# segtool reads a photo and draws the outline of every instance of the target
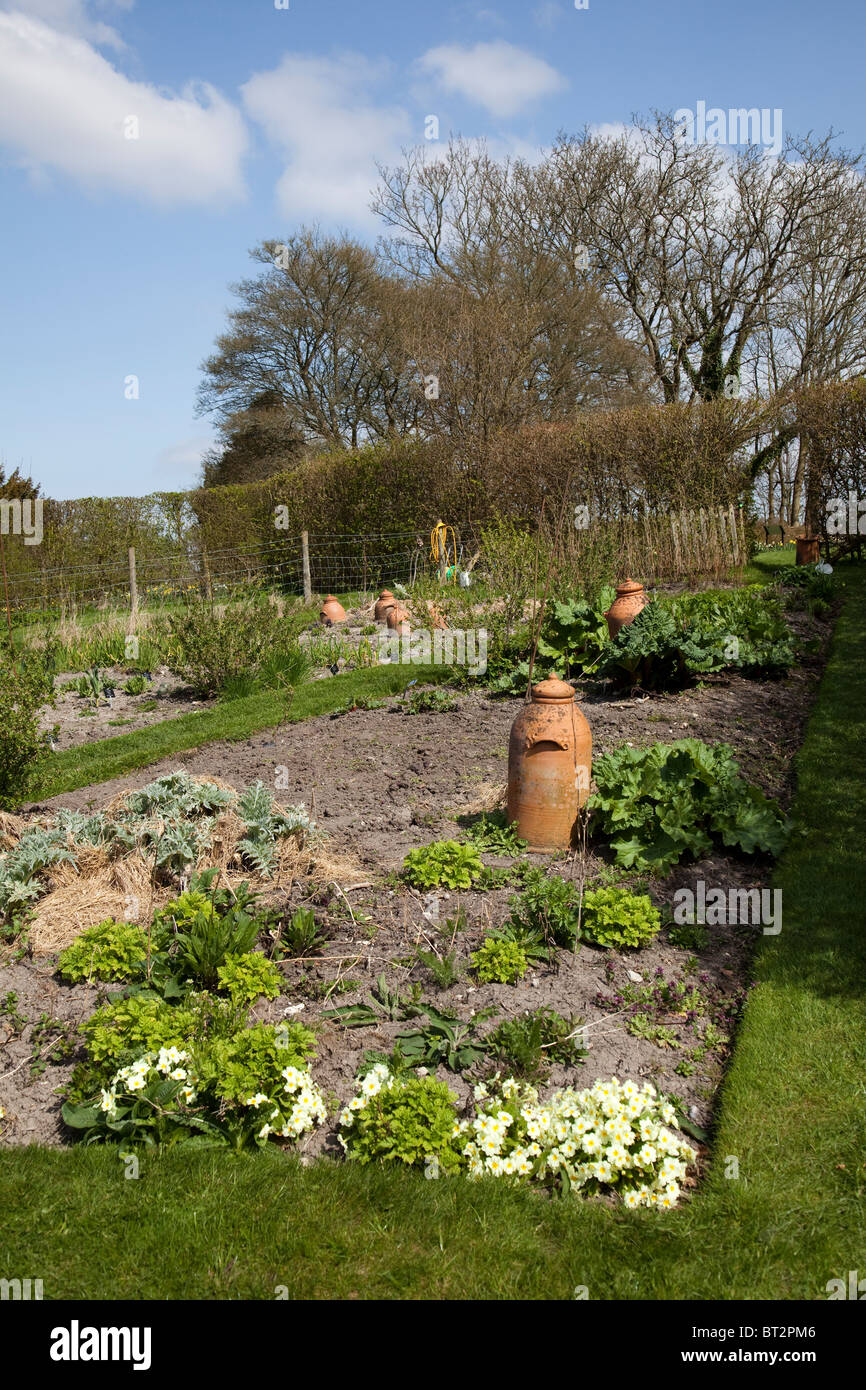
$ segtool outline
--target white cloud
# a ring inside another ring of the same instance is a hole
[[[490,42],[480,42],[471,48],[458,45],[443,45],[430,49],[419,61],[421,70],[433,76],[447,91],[456,93],[484,107],[496,117],[512,116],[534,101],[564,89],[566,80],[548,63],[532,54],[503,40]]]
[[[270,141],[284,152],[288,163],[277,184],[277,198],[282,214],[296,222],[320,218],[367,227],[377,225],[369,212],[370,194],[377,180],[376,163],[386,163],[398,157],[401,145],[418,141],[424,133],[420,121],[413,127],[407,111],[400,107],[375,104],[372,93],[390,74],[389,65],[372,63],[360,54],[348,53],[332,58],[287,54],[275,70],[254,75],[241,89],[247,113],[261,125]]]
[[[92,188],[108,188],[162,203],[206,203],[235,200],[244,193],[241,161],[248,143],[242,115],[209,84],[188,84],[180,95],[166,94],[145,83],[129,80],[82,38],[59,31],[19,13],[0,13],[0,142],[37,175],[53,168]],[[138,139],[124,138],[130,116],[138,119]]]
[[[119,49],[125,46],[122,39],[112,27],[100,20],[92,19],[88,13],[86,0],[4,0],[0,10],[7,12],[17,12],[44,22],[57,31],[81,37],[94,43]],[[104,0],[98,9],[131,9],[135,0]]]

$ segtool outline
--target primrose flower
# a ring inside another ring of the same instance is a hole
[[[100,1107],[102,1111],[107,1113],[112,1117],[116,1111],[116,1098],[114,1093],[103,1089],[101,1092],[101,1102]]]
[[[249,1107],[254,1108],[258,1108],[264,1103],[268,1103],[269,1097],[264,1093],[260,1092],[250,1098],[244,1103]]]
[[[639,1195],[635,1190],[630,1190],[623,1193],[623,1202],[626,1207],[630,1209],[638,1208],[641,1204],[641,1200]]]

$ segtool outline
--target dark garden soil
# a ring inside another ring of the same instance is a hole
[[[671,944],[667,927],[641,952],[615,953],[583,945],[575,955],[560,951],[555,967],[538,965],[517,985],[480,985],[468,971],[469,957],[489,927],[503,924],[514,888],[424,896],[395,878],[408,849],[460,833],[455,817],[492,807],[506,783],[508,734],[521,702],[469,694],[449,713],[407,714],[396,701],[386,708],[311,719],[233,743],[214,743],[114,781],[58,796],[37,808],[102,806],[123,788],[139,787],[179,765],[196,774],[214,774],[239,788],[261,778],[283,803],[305,802],[337,853],[355,855],[357,871],[315,896],[304,882],[268,895],[288,907],[312,902],[327,942],[315,958],[282,962],[287,992],[253,1013],[274,1023],[288,1016],[317,1027],[319,1037],[314,1076],[334,1102],[346,1103],[365,1052],[389,1053],[396,1033],[416,1025],[412,1020],[349,1030],[321,1017],[325,1009],[366,999],[379,974],[406,996],[417,983],[425,1000],[466,1020],[490,1008],[494,1012],[478,1029],[484,1035],[501,1020],[547,1006],[586,1025],[587,1056],[575,1067],[552,1066],[543,1089],[588,1085],[601,1075],[647,1079],[679,1099],[693,1122],[706,1127],[750,976],[749,964],[760,926],[711,926],[706,943],[691,951]],[[677,695],[622,698],[588,682],[578,684],[578,700],[590,724],[596,756],[627,742],[639,747],[686,737],[732,744],[742,774],[787,807],[794,791],[792,766],[823,666],[830,625],[799,619],[797,625],[815,648],[782,682],[755,682],[733,675],[709,677],[702,686]],[[42,1014],[72,1025],[92,1010],[96,990],[59,984],[50,958],[23,958],[0,969],[0,1001],[11,990],[27,1023],[21,1031],[0,1016],[0,1102],[8,1113],[0,1125],[0,1143],[66,1143],[55,1090],[67,1081],[73,1061],[50,1062],[41,1078],[29,1079],[34,1023]],[[700,1038],[693,1016],[659,1006],[650,1020],[668,1030],[663,1044],[629,1032],[631,992],[681,978],[700,987],[715,1025],[729,1039],[693,1060]],[[661,907],[670,907],[675,890],[699,882],[726,889],[770,886],[771,860],[718,854],[639,885]],[[454,917],[461,908],[468,925],[453,938],[462,975],[449,989],[440,990],[414,953],[436,941],[435,921]],[[585,876],[637,887],[637,878],[610,874],[610,856],[603,846],[589,846]],[[578,857],[528,857],[569,878],[581,873]],[[463,1099],[478,1076],[437,1072]],[[335,1143],[326,1125],[306,1145],[310,1154]],[[484,856],[492,866],[511,862]]]

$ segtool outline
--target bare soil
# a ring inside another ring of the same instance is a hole
[[[417,983],[425,1000],[466,1020],[491,1007],[495,1014],[479,1028],[485,1034],[500,1021],[546,1005],[587,1025],[588,1056],[575,1068],[552,1067],[544,1089],[589,1084],[598,1076],[647,1078],[679,1099],[695,1123],[708,1125],[730,1043],[713,1048],[687,1076],[675,1070],[700,1040],[693,1019],[673,1013],[656,1017],[674,1033],[675,1044],[660,1044],[627,1032],[628,1002],[616,1001],[621,990],[682,978],[699,985],[732,1040],[738,1010],[750,982],[749,965],[759,927],[729,925],[711,928],[707,947],[693,951],[676,947],[664,928],[653,945],[638,952],[609,952],[584,945],[573,955],[561,951],[555,966],[535,966],[517,986],[479,984],[467,967],[486,930],[505,921],[512,889],[427,896],[413,891],[395,876],[410,848],[459,833],[456,817],[492,806],[506,783],[508,732],[522,702],[469,694],[452,713],[407,714],[399,705],[313,719],[239,741],[213,743],[117,780],[58,796],[36,808],[103,806],[123,788],[138,787],[180,764],[191,772],[215,774],[239,788],[259,779],[274,788],[278,801],[306,803],[338,852],[355,854],[358,872],[315,896],[303,881],[269,896],[286,909],[312,901],[327,943],[313,959],[283,962],[287,990],[276,1000],[256,1006],[256,1016],[276,1022],[289,1015],[317,1028],[319,1039],[314,1075],[335,1103],[348,1101],[365,1051],[389,1052],[395,1035],[415,1022],[384,1022],[369,1028],[347,1029],[322,1017],[326,1009],[367,998],[379,974],[407,996]],[[782,682],[759,682],[721,675],[681,694],[621,699],[592,682],[578,683],[578,698],[592,731],[596,756],[626,742],[639,746],[686,737],[732,744],[743,775],[787,806],[794,790],[792,760],[802,737],[826,654],[829,626],[800,620],[802,635],[818,638],[817,649]],[[30,1081],[33,1024],[44,1013],[72,1025],[92,1009],[97,991],[58,983],[50,960],[24,957],[0,968],[0,1004],[11,989],[27,1024],[18,1032],[0,1016],[0,1102],[8,1112],[0,1127],[0,1143],[67,1143],[55,1090],[66,1082],[75,1058],[51,1061],[43,1077]],[[771,861],[719,854],[675,869],[667,878],[641,883],[659,906],[670,906],[675,890],[698,882],[730,888],[770,885]],[[468,924],[453,940],[463,974],[450,989],[440,990],[414,952],[436,942],[435,919],[454,917],[461,908]],[[610,874],[610,856],[603,846],[589,849],[586,866],[588,880]],[[575,856],[529,857],[568,878],[579,873]],[[478,1077],[437,1072],[463,1098]],[[311,1154],[335,1143],[327,1127],[306,1146]]]
[[[55,676],[55,705],[44,709],[40,718],[40,729],[45,734],[52,734],[54,748],[59,751],[146,728],[170,718],[213,706],[214,701],[197,698],[195,692],[163,666],[155,671],[147,689],[139,695],[127,695],[122,688],[130,678],[130,672],[118,669],[102,669],[101,679],[115,690],[113,697],[100,696],[96,701],[69,687],[81,677],[81,672],[69,672]]]

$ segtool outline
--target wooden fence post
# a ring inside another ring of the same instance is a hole
[[[307,531],[303,530],[301,534],[303,592],[305,602],[309,603],[312,599],[311,579],[309,553],[309,540]]]
[[[135,548],[129,547],[128,555],[129,565],[129,576],[131,600],[131,614],[134,619],[137,615],[138,609],[138,597]]]

